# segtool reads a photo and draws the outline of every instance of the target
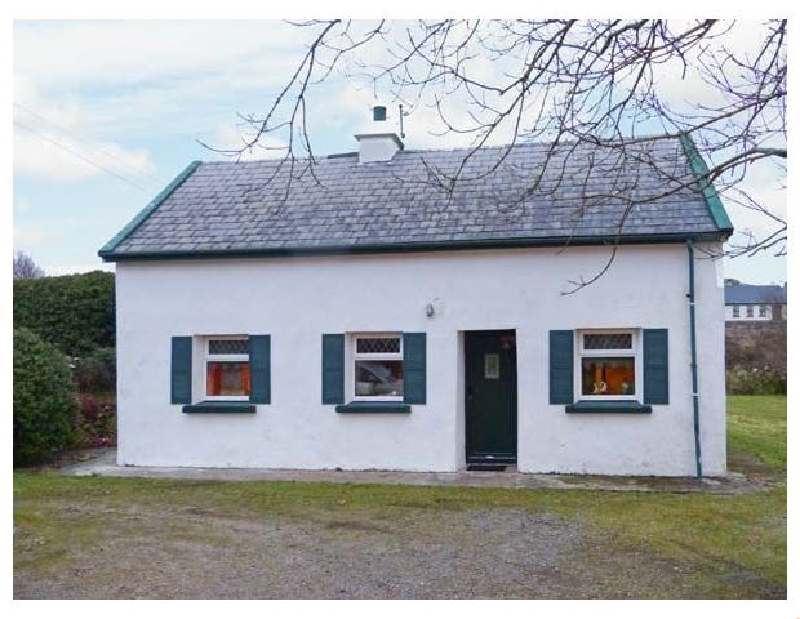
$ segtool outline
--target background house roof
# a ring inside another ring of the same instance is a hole
[[[777,285],[764,285],[735,284],[725,286],[725,305],[742,304],[755,304],[786,303],[787,300],[786,287]]]
[[[623,242],[693,238],[727,238],[732,230],[712,186],[711,197],[716,199],[716,211],[709,202],[709,186],[703,193],[694,181],[702,160],[684,141],[661,138],[627,144],[624,152],[585,144],[563,144],[548,157],[550,144],[533,144],[479,149],[469,158],[451,192],[450,177],[456,175],[469,150],[399,151],[389,163],[359,163],[358,153],[321,157],[312,168],[305,159],[292,164],[279,160],[193,163],[127,226],[99,252],[104,259],[214,254],[288,254],[331,251],[366,251],[460,247],[595,243],[619,238]]]

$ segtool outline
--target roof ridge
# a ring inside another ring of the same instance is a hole
[[[411,154],[438,153],[451,153],[461,151],[475,151],[500,150],[509,148],[532,147],[552,147],[552,141],[527,141],[521,140],[516,142],[486,146],[462,146],[446,148],[406,148],[398,152],[396,156]],[[262,159],[250,160],[208,160],[201,163],[218,164],[254,164],[280,162],[280,157],[266,157]],[[621,142],[632,142],[653,141],[659,139],[679,140],[679,137],[668,134],[654,134],[645,134],[629,138],[623,138]],[[358,155],[358,151],[341,151],[322,155],[316,155],[316,160],[345,158]],[[582,143],[578,140],[566,140],[558,144],[568,146]],[[302,157],[300,161],[306,161],[309,157]],[[595,145],[591,141],[586,144]]]

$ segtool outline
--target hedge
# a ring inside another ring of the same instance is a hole
[[[18,280],[14,281],[14,298],[13,319],[15,328],[28,328],[55,345],[67,355],[80,357],[89,353],[99,347],[106,348],[115,346],[115,282],[114,273],[98,271],[81,274]]]
[[[63,353],[32,331],[23,328],[13,330],[13,447],[15,465],[36,464],[50,459],[54,454],[67,446],[71,429],[71,419],[77,411],[78,403],[69,367]]]

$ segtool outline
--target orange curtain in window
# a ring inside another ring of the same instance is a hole
[[[250,395],[250,371],[249,364],[242,364],[240,369],[241,373],[241,382],[244,391],[244,395]]]
[[[633,383],[633,375],[632,368],[623,366],[614,367],[607,367],[605,372],[608,391],[611,394],[624,394],[625,392],[622,386],[623,382],[631,384]]]
[[[215,396],[220,394],[221,386],[221,378],[222,368],[220,364],[210,363],[207,366],[207,396]]]

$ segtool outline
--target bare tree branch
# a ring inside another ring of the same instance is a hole
[[[348,79],[369,80],[376,89],[415,110],[432,110],[438,119],[435,135],[471,138],[463,158],[455,168],[442,169],[425,160],[425,178],[397,180],[432,184],[451,197],[458,186],[509,168],[509,153],[521,142],[546,142],[545,163],[533,174],[521,168],[518,173],[526,176],[525,190],[495,206],[557,192],[569,179],[569,159],[592,150],[591,163],[583,181],[582,201],[573,216],[577,226],[586,213],[610,203],[623,204],[608,263],[592,276],[573,283],[576,290],[592,283],[610,269],[628,218],[636,208],[713,182],[723,198],[760,216],[768,231],[728,245],[727,255],[753,255],[767,250],[781,256],[786,251],[787,221],[760,197],[754,170],[765,170],[778,183],[785,183],[787,148],[786,117],[787,71],[786,20],[769,20],[759,25],[759,36],[746,49],[731,36],[740,25],[732,21],[702,20],[674,23],[664,20],[466,20],[353,22],[337,20],[292,23],[311,43],[263,117],[242,116],[251,133],[238,148],[216,151],[237,158],[276,136],[287,147],[275,174],[287,179],[286,197],[292,180],[313,173],[316,164],[309,127],[310,102],[334,73]],[[709,166],[699,180],[671,162],[652,157],[641,144],[678,138],[690,134]],[[485,145],[503,143],[491,165],[475,165],[475,156]],[[637,180],[645,169],[664,179],[660,188],[645,187]],[[599,173],[611,180],[600,193],[591,179]]]

